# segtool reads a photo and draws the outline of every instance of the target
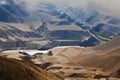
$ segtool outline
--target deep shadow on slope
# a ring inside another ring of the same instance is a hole
[[[112,49],[119,47],[120,47],[120,34],[116,36],[111,40],[104,44],[102,44],[94,48],[96,50],[102,50],[106,51]]]
[[[48,73],[37,67],[31,64],[31,63],[19,61],[14,59],[10,59],[2,57],[0,57],[0,80],[60,80],[58,79],[52,74]]]
[[[110,76],[111,77],[113,77],[120,78],[120,69],[116,70],[118,71],[113,72]]]

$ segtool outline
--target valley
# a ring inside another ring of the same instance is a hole
[[[54,1],[51,3],[52,0],[48,1],[29,0],[23,1],[25,0],[0,0],[0,80],[39,80],[120,80],[120,20],[119,16],[115,15],[113,17],[114,11],[110,12],[107,6],[102,6],[98,7],[98,3],[94,2],[93,0],[89,1],[85,0],[85,3],[81,0],[79,4],[77,3],[69,3],[72,1],[65,1],[65,0],[58,2]],[[102,10],[103,7],[105,7],[105,14]],[[110,10],[114,8],[114,5]],[[65,2],[68,3],[66,6]],[[107,10],[109,13],[108,15]]]
[[[119,56],[120,49],[119,45],[120,40],[120,36],[118,34],[118,36],[110,41],[104,44],[94,47],[86,47],[88,48],[77,46],[63,46],[57,47],[50,49],[51,56],[50,54],[49,56],[49,52],[44,54],[45,53],[41,51],[41,52],[33,50],[33,52],[36,52],[36,54],[32,55],[31,54],[32,51],[23,50],[22,54],[20,51],[16,50],[17,51],[3,51],[1,56],[5,56],[9,58],[12,58],[20,60],[30,61],[36,65],[44,69],[49,72],[51,72],[59,76],[65,80],[91,80],[98,79],[98,80],[103,78],[107,80],[107,79],[110,80],[113,78],[115,78],[112,80],[119,80],[119,72],[116,71],[119,70],[120,64],[119,60],[120,54]],[[114,75],[118,75],[118,77],[113,77]],[[46,49],[45,52],[47,52]],[[105,49],[102,49],[103,48]]]

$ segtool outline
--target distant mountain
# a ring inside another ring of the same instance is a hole
[[[108,40],[115,36],[116,35],[120,33],[119,30],[120,32],[120,26],[119,28],[120,24],[117,22],[120,22],[120,20],[118,19],[116,19],[110,16],[103,15],[99,13],[96,11],[86,20],[86,23],[91,26],[90,32],[96,35],[97,36],[99,37],[97,38],[103,39],[108,38]]]
[[[22,22],[23,21],[25,16],[27,16],[27,12],[25,10],[22,6],[18,5],[12,0],[1,0],[1,2],[4,1],[4,4],[0,4],[0,22]]]
[[[93,8],[89,7],[88,6],[86,11],[86,9],[78,8],[73,8],[69,7],[67,8],[66,8],[65,12],[74,19],[78,21],[81,21],[83,25],[89,27],[89,31],[98,37],[101,42],[101,40],[103,41],[107,41],[113,37],[114,36],[120,33],[119,30],[120,32],[120,26],[119,22],[120,24],[120,20],[119,18],[115,18],[111,16],[100,13],[99,11]]]
[[[1,48],[8,49],[8,48],[13,49],[17,48],[28,49],[37,49],[46,48],[46,49],[55,47],[56,46],[66,46],[71,45],[76,46],[74,45],[79,45],[85,41],[86,41],[86,43],[89,38],[93,38],[91,34],[88,31],[84,30],[84,26],[81,25],[81,23],[76,21],[68,15],[69,14],[59,12],[55,10],[50,11],[48,6],[52,6],[51,5],[41,4],[42,6],[46,6],[39,10],[34,11],[28,15],[27,14],[25,9],[18,5],[17,5],[11,0],[9,3],[1,6],[5,8],[5,10],[2,10],[6,13],[5,15],[9,16],[11,20],[8,19],[8,17],[4,18],[7,21],[1,21],[0,34],[1,35],[0,37],[1,43],[5,43],[4,44]],[[91,40],[88,42],[92,43],[96,42],[96,44],[86,45],[84,46],[94,46],[100,43],[98,42],[100,41],[93,41]],[[9,43],[9,45],[14,44],[12,48],[5,46],[7,47],[3,46],[7,44]],[[12,8],[10,9],[6,8],[8,7]],[[21,23],[21,19],[22,17],[22,21]],[[15,11],[11,11],[14,10],[15,8]],[[7,10],[9,11],[4,11]],[[17,21],[12,21],[15,20]],[[18,16],[20,17],[17,17]],[[14,17],[16,18],[13,18]]]
[[[83,47],[91,46],[95,46],[101,43],[103,43],[111,39],[116,35],[118,34],[120,29],[119,24],[119,20],[115,18],[112,18],[112,17],[100,14],[97,10],[91,9],[89,10],[88,8],[88,11],[80,8],[75,8],[69,7],[67,8],[63,11],[61,10],[53,4],[38,3],[39,5],[36,10],[34,10],[31,12],[27,10],[25,6],[26,4],[22,2],[20,3],[22,4],[15,4],[17,3],[13,1],[15,0],[5,0],[6,3],[2,4],[0,4],[0,23],[1,21],[0,30],[0,40],[2,44],[4,42],[6,45],[6,42],[15,43],[14,48],[22,48],[27,49],[25,48],[36,49],[47,48],[52,48],[56,46],[67,46],[71,45],[76,46],[85,46]],[[22,44],[18,46],[16,43],[17,42],[23,43]]]

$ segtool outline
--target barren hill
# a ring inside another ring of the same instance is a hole
[[[76,63],[78,66],[78,64],[81,65],[94,67],[98,67],[104,69],[106,71],[114,71],[118,69],[119,69],[120,65],[120,53],[119,55],[120,51],[120,37],[119,35],[115,37],[115,38],[108,42],[99,46],[91,48],[92,50],[92,52],[88,51],[90,54],[85,55],[87,54],[83,55],[85,56],[78,55],[78,56],[71,59],[71,61],[75,61],[72,63]]]
[[[9,59],[4,57],[0,57],[0,79],[3,80],[60,80],[58,79],[52,74],[48,73],[37,67],[27,62],[24,62],[13,59]]]
[[[110,41],[106,43],[96,47],[83,48],[79,47],[73,47],[57,48],[53,48],[52,50],[54,54],[55,55],[51,58],[53,59],[53,58],[57,59],[56,61],[60,62],[58,63],[63,63],[68,65],[87,66],[92,67],[101,68],[105,71],[109,71],[112,72],[118,70],[120,67],[120,53],[119,55],[120,51],[120,35],[117,36]]]

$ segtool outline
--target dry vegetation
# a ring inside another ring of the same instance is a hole
[[[16,60],[14,59],[10,59],[2,57],[0,57],[0,80],[60,80],[58,79],[52,74],[46,72],[35,66],[30,63]]]

